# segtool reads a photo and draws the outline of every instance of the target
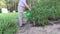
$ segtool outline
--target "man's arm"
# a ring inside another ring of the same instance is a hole
[[[28,4],[26,3],[25,2],[25,7],[30,10],[31,10]]]
[[[27,0],[24,0],[25,7],[30,10],[30,8],[27,2]]]
[[[25,6],[28,10],[29,8],[29,6],[26,2]]]
[[[30,8],[27,2],[27,0],[26,0],[25,7],[30,10]]]

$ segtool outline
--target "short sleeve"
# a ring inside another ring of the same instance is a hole
[[[23,3],[26,4],[26,0],[23,0]]]

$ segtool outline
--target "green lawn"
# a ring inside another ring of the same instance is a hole
[[[17,13],[9,13],[5,14],[0,14],[0,34],[12,34],[16,32],[18,27],[17,26],[17,21],[18,17]]]

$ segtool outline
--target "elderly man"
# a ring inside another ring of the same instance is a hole
[[[25,8],[30,9],[28,4],[27,1],[28,0],[19,0],[18,7],[18,11],[19,23],[19,27],[20,25],[22,28],[23,24],[22,26],[23,22],[23,13],[25,9]]]

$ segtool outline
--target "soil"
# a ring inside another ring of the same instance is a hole
[[[47,25],[43,27],[39,26],[40,27],[32,27],[32,24],[28,24],[30,23],[26,24],[23,28],[22,26],[19,30],[18,28],[17,34],[60,34],[60,24],[59,23],[57,24],[52,23],[54,24],[52,25]],[[57,23],[57,22],[56,21],[56,23]]]

